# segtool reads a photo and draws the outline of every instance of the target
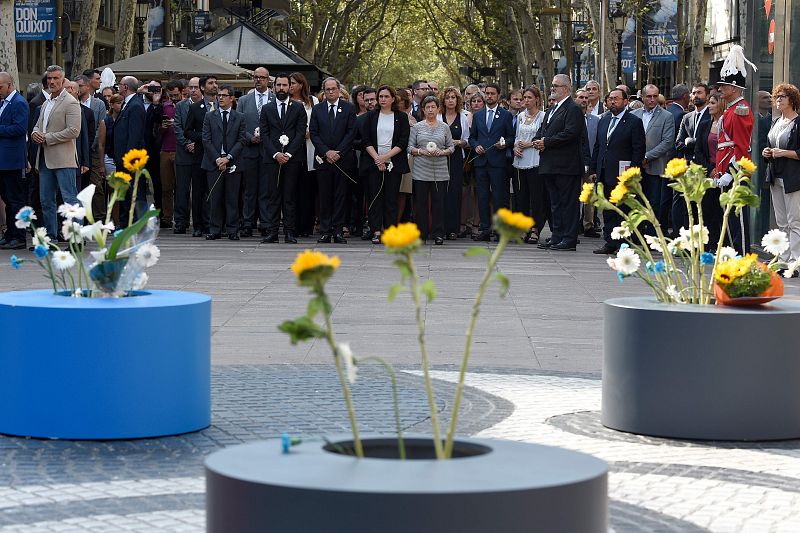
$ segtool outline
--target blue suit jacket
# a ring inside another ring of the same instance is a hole
[[[645,153],[645,133],[641,119],[628,110],[617,125],[608,139],[607,134],[611,121],[612,115],[608,112],[601,117],[598,125],[590,172],[596,173],[598,182],[602,181],[608,186],[616,183],[619,172],[619,161],[631,161],[631,166],[641,166]]]
[[[29,111],[28,103],[17,91],[9,103],[4,104],[4,109],[0,118],[0,156],[0,170],[21,170],[26,168],[27,162],[26,130],[28,125]]]
[[[118,165],[120,164],[124,155],[132,148],[145,148],[144,137],[145,122],[146,114],[141,95],[135,94],[123,108],[114,125],[113,137],[114,139],[114,158]]]
[[[474,167],[487,167],[505,168],[507,164],[506,149],[500,150],[493,147],[499,140],[500,136],[504,138],[506,147],[513,146],[516,132],[513,126],[513,117],[510,112],[499,106],[495,109],[495,116],[493,120],[491,130],[487,130],[487,109],[484,108],[474,114],[470,131],[469,143],[473,150],[478,146],[482,146],[486,151],[485,155],[475,157],[474,162]]]

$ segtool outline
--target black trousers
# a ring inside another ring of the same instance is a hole
[[[543,174],[544,180],[549,194],[552,219],[552,231],[551,244],[557,244],[562,242],[569,246],[575,246],[577,242],[580,210],[579,198],[582,180],[581,175]]]
[[[15,239],[25,243],[26,237],[25,230],[16,227],[15,222],[15,217],[19,210],[26,205],[28,196],[28,181],[25,177],[24,170],[20,169],[18,170],[0,170],[0,197],[5,204],[6,226],[6,232],[5,237],[9,240]]]
[[[434,238],[444,238],[444,216],[448,182],[444,181],[431,181],[413,180],[413,188],[415,219],[423,240],[427,239],[429,234]],[[429,212],[430,216],[431,225],[429,223]]]
[[[320,233],[324,235],[340,234],[345,221],[345,216],[347,196],[347,186],[348,178],[336,167],[327,163],[316,171],[319,197]],[[346,169],[347,173],[352,176],[356,173],[351,169]]]
[[[145,168],[147,169],[151,177],[153,190],[153,203],[156,209],[162,210],[162,214],[163,216],[162,187],[160,165],[160,150],[150,149],[147,150],[149,158]]]
[[[390,172],[379,172],[375,166],[369,173],[369,189],[372,195],[369,205],[369,225],[372,232],[380,232],[384,229],[396,223],[398,215],[398,199],[401,176],[395,168]]]
[[[239,223],[239,191],[241,183],[241,172],[235,172],[231,174],[226,171],[220,175],[220,171],[207,171],[207,182],[210,193],[209,204],[210,234],[219,235],[224,231],[229,235],[237,232]]]
[[[538,173],[538,166],[533,168],[520,170],[520,178],[523,183],[527,183],[528,203],[530,211],[528,214],[534,219],[534,227],[539,234],[549,221],[552,231],[552,220],[550,199],[547,187],[545,185],[544,178]]]
[[[317,195],[317,170],[307,170],[307,165],[301,168],[297,191],[296,220],[295,227],[299,235],[312,235],[314,231],[315,216],[316,216],[315,210]]]
[[[191,210],[193,226],[194,230],[198,230],[204,232],[208,232],[209,224],[209,212],[208,208],[209,204],[206,200],[208,193],[208,187],[206,171],[202,169],[199,162],[192,165],[191,176],[191,202],[192,206]]]
[[[456,148],[455,152],[450,157],[450,179],[447,186],[445,205],[445,233],[460,233],[463,181],[464,183],[463,158],[461,148]]]
[[[278,234],[282,214],[284,233],[295,233],[297,181],[303,161],[289,162],[283,165],[276,164],[273,160],[273,164],[266,165],[268,201],[267,207],[268,229],[269,234]]]
[[[175,227],[185,229],[189,227],[190,215],[190,197],[192,173],[192,165],[176,165],[175,207],[174,209]]]
[[[244,192],[242,208],[243,228],[248,229],[258,229],[264,231],[268,230],[268,201],[267,170],[261,157],[252,159],[242,160],[241,165]]]
[[[710,251],[715,252],[720,236],[723,215],[723,211],[719,201],[721,192],[718,187],[714,187],[706,191],[701,204],[703,215],[703,223],[708,228],[709,234],[709,242],[707,247]]]
[[[350,177],[355,181],[355,183],[346,177],[344,178],[347,191],[346,196],[347,223],[351,235],[356,236],[360,235],[362,229],[365,221],[365,184],[358,176],[356,169],[345,169]]]

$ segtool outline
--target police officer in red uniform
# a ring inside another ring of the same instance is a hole
[[[719,83],[721,96],[727,105],[721,121],[716,159],[716,167],[711,176],[723,190],[732,182],[731,170],[735,168],[736,163],[741,157],[751,158],[751,139],[754,122],[753,114],[749,105],[743,98],[742,93],[746,86],[746,75],[745,64],[749,64],[755,72],[756,67],[745,58],[742,47],[734,44],[723,64]],[[743,254],[749,251],[749,208],[745,207],[739,217],[732,212],[728,224],[726,243],[734,247],[738,252]]]

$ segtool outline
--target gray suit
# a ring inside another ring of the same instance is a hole
[[[242,151],[244,140],[244,115],[232,109],[229,110],[227,133],[223,135],[223,109],[205,114],[202,133],[204,154],[201,168],[207,171],[209,194],[210,235],[217,236],[222,235],[223,225],[229,235],[237,234],[239,218],[238,203],[241,174],[237,168],[235,172],[219,171],[215,161],[226,154],[230,160],[228,168],[236,165]]]
[[[588,149],[589,163],[589,174],[593,173],[591,166],[591,159],[596,141],[598,124],[600,120],[599,116],[590,112],[585,115],[586,128],[588,144],[588,148],[584,148],[584,158]],[[596,211],[593,205],[589,204],[583,204],[582,226],[585,232],[600,226]]]
[[[99,124],[106,117],[106,108],[104,103],[99,99],[95,97],[91,97],[89,101],[89,107],[92,111],[94,115],[96,128],[94,134],[94,136],[91,148],[94,155],[96,155],[98,139]]]
[[[655,210],[659,222],[666,232],[672,198],[671,190],[667,186],[667,181],[660,177],[664,173],[668,160],[674,155],[676,138],[675,125],[675,119],[672,113],[656,105],[653,111],[653,115],[645,129],[645,141],[646,149],[645,158],[648,163],[647,168],[643,168],[643,177],[644,193]],[[644,121],[643,117],[645,109],[633,110],[633,114]]]
[[[190,196],[192,176],[193,155],[186,150],[186,144],[193,142],[185,136],[185,131],[189,109],[192,103],[192,99],[188,98],[177,103],[174,121],[174,132],[176,137],[175,174],[176,178],[175,191],[175,205],[174,216],[176,232],[185,231],[189,224],[190,204]]]
[[[268,219],[267,206],[268,202],[267,179],[265,167],[261,162],[268,156],[263,156],[264,142],[253,143],[255,129],[259,127],[260,112],[258,108],[257,93],[254,91],[238,99],[237,110],[243,114],[245,119],[244,144],[240,161],[243,178],[244,195],[242,209],[243,227],[248,230],[256,228],[256,216],[258,217],[260,229],[265,232]],[[264,97],[262,106],[274,101],[274,93],[270,90],[266,99]]]

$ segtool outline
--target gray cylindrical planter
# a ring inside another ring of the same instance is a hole
[[[602,424],[610,428],[639,434],[686,439],[751,441],[800,438],[800,302],[782,299],[757,307],[738,307],[662,304],[651,298],[620,298],[606,301],[602,387]]]
[[[443,461],[428,459],[405,460],[369,458],[361,459],[324,451],[322,442],[308,442],[292,448],[291,453],[283,455],[279,441],[258,442],[230,447],[210,455],[206,461],[207,529],[208,533],[237,532],[331,531],[396,533],[421,532],[497,533],[529,531],[607,532],[607,464],[587,454],[541,445],[480,439],[463,439],[462,447],[489,453]],[[395,438],[365,438],[365,450],[378,446],[394,446]],[[408,449],[431,448],[431,439],[407,438]]]

